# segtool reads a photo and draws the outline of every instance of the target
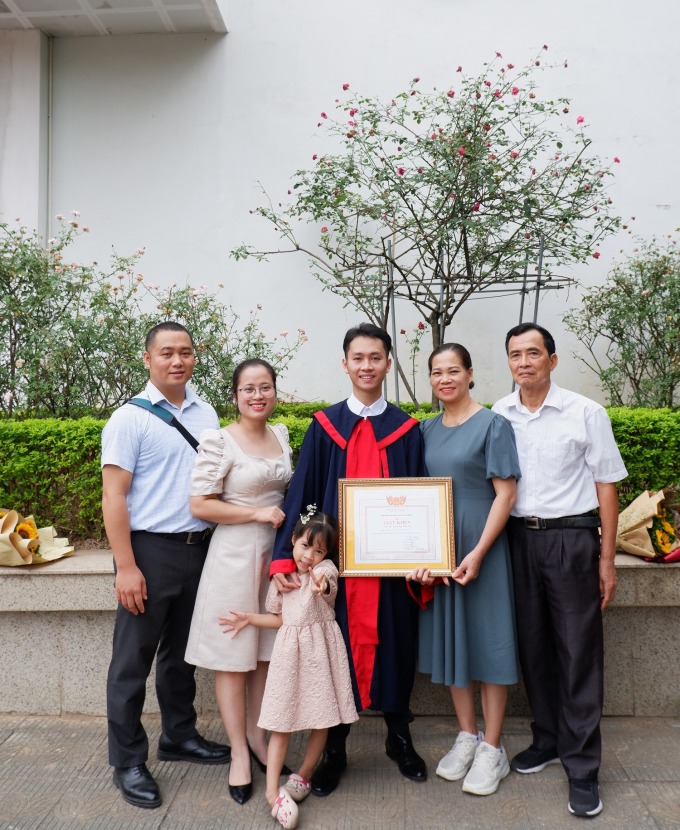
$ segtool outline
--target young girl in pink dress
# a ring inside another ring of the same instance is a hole
[[[232,611],[218,619],[225,633],[231,631],[234,638],[247,625],[279,629],[272,653],[258,726],[271,732],[267,760],[266,796],[273,815],[284,828],[296,828],[298,819],[298,803],[311,792],[310,779],[324,749],[328,727],[357,720],[345,644],[335,619],[334,606],[337,590],[338,570],[332,559],[337,556],[338,524],[332,516],[317,512],[315,505],[309,505],[307,514],[300,517],[293,534],[293,554],[301,584],[299,589],[281,595],[272,581],[266,600],[267,614]],[[284,787],[278,786],[292,731],[311,730],[304,759],[297,773],[291,774]]]

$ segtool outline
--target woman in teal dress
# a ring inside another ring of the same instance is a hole
[[[463,791],[486,796],[496,791],[500,782],[510,771],[501,740],[508,685],[516,683],[519,677],[511,568],[505,526],[516,497],[516,480],[521,477],[513,429],[504,418],[479,405],[471,396],[473,373],[469,351],[459,344],[443,344],[432,353],[428,362],[433,393],[443,404],[443,413],[422,423],[426,464],[430,475],[453,477],[454,523],[456,567],[451,579],[433,580],[427,568],[421,568],[406,577],[423,585],[419,638],[419,670],[431,674],[433,682],[449,685],[460,731],[453,747],[439,763],[436,774],[451,781],[464,778]],[[485,733],[478,732],[474,700],[474,681],[480,682]]]

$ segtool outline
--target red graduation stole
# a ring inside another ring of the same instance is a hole
[[[345,587],[350,645],[357,684],[363,709],[370,706],[370,687],[373,674],[378,636],[377,624],[380,589],[380,577],[345,577]],[[386,448],[396,441],[417,424],[416,420],[409,418],[395,431],[378,442],[369,418],[363,418],[357,422],[348,441],[344,439],[323,412],[317,412],[314,417],[338,446],[346,452],[346,478],[389,478],[389,470]]]

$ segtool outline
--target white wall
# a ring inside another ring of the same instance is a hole
[[[338,4],[307,0],[235,1],[229,4],[228,36],[151,36],[59,39],[54,42],[54,101],[51,214],[77,208],[93,231],[79,243],[79,256],[102,261],[113,244],[120,254],[147,247],[141,269],[149,281],[226,282],[228,300],[244,313],[260,302],[265,331],[306,329],[310,339],[281,383],[283,391],[308,399],[342,397],[347,387],[339,364],[342,335],[360,316],[320,289],[302,257],[279,257],[266,264],[232,262],[227,253],[243,241],[273,247],[277,241],[268,224],[247,212],[261,201],[258,180],[275,199],[285,197],[290,173],[307,164],[321,145],[315,128],[320,110],[331,109],[343,82],[370,95],[391,96],[418,74],[423,89],[453,81],[458,63],[474,75],[497,50],[520,66],[547,42],[549,59],[569,61],[569,70],[544,74],[548,91],[572,98],[572,113],[586,115],[596,153],[606,159],[621,157],[611,194],[622,217],[637,216],[633,225],[640,235],[665,234],[680,224],[677,91],[675,78],[680,7],[665,0],[651,0],[642,6],[629,0],[573,0],[568,5],[529,0],[514,6],[498,0],[347,0]],[[475,366],[478,399],[489,402],[510,390],[501,337],[517,320],[520,297],[469,302],[448,335],[469,345]],[[601,399],[594,376],[570,355],[578,343],[564,332],[559,317],[578,294],[558,292],[542,301],[538,319],[555,332],[561,361],[556,381]],[[621,247],[631,248],[631,238],[623,234],[602,247],[602,257],[575,274],[588,284],[603,279]],[[417,322],[402,306],[400,325]],[[428,396],[424,373],[418,385],[422,399]]]
[[[48,139],[48,39],[38,31],[23,32],[5,31],[0,33],[0,221],[12,223],[19,217],[26,227],[45,231],[47,220],[48,180],[47,171]]]

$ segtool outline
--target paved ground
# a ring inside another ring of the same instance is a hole
[[[504,828],[559,830],[587,827],[617,830],[652,828],[667,830],[680,828],[680,718],[608,718],[603,722],[604,760],[601,775],[601,794],[606,809],[596,820],[578,819],[567,814],[567,782],[560,767],[550,767],[538,775],[521,776],[511,773],[494,796],[480,798],[461,793],[460,783],[447,782],[433,775],[437,759],[450,748],[455,730],[451,718],[418,718],[412,727],[416,745],[428,763],[430,778],[424,785],[405,781],[384,752],[384,727],[381,719],[367,717],[353,728],[350,738],[350,766],[337,792],[326,798],[309,797],[301,806],[301,830],[414,830]],[[242,808],[230,800],[226,786],[227,767],[205,767],[184,763],[148,762],[162,789],[164,804],[159,810],[142,810],[125,804],[113,786],[106,756],[106,728],[103,718],[0,715],[0,830],[274,830],[279,826],[268,814],[263,795],[264,775],[254,770],[255,796]],[[526,746],[529,733],[527,719],[511,718],[506,722],[505,745],[510,756]],[[223,740],[222,726],[216,718],[202,721],[201,730],[208,738]],[[145,721],[154,746],[159,734],[159,718],[150,716]],[[301,756],[301,736],[294,736],[289,759],[292,767]]]

